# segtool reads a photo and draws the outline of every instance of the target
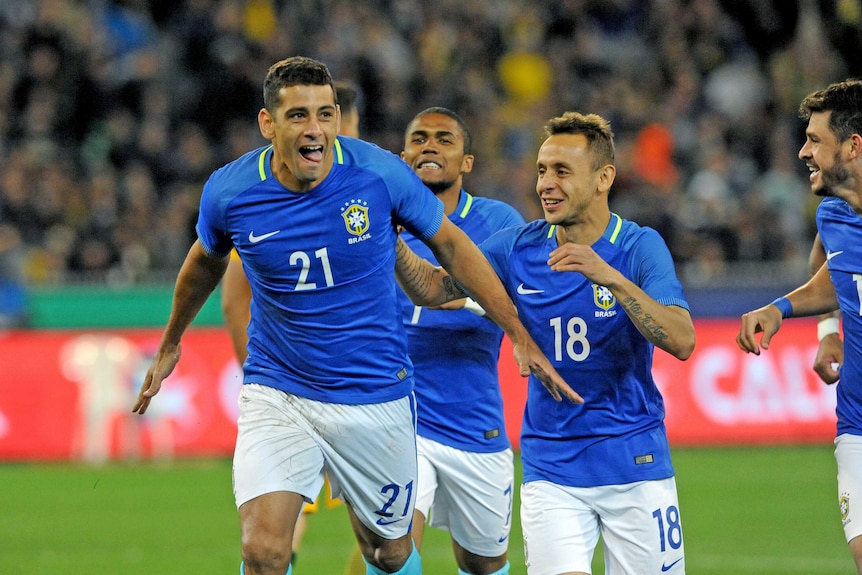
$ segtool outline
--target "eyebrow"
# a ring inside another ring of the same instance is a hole
[[[445,130],[439,130],[432,133],[436,137],[446,136],[457,137],[457,136],[454,132]],[[414,130],[410,133],[411,136],[416,135],[428,136],[431,132],[427,130],[418,129]]]

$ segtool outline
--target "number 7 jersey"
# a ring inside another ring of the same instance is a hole
[[[555,401],[535,376],[530,376],[521,437],[524,481],[543,480],[575,487],[619,484],[672,477],[673,471],[664,424],[664,402],[651,374],[653,345],[642,336],[608,288],[594,284],[579,272],[553,272],[547,263],[550,252],[557,248],[556,227],[542,220],[497,233],[480,246],[503,281],[524,325],[558,372],[585,400],[583,405]],[[592,248],[604,259],[658,302],[689,309],[669,251],[658,233],[612,214],[608,228]]]

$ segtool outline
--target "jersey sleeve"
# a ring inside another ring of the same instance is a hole
[[[630,262],[631,266],[632,278],[648,295],[663,305],[671,305],[678,306],[690,311],[689,304],[685,298],[682,285],[677,277],[672,257],[662,237],[654,230],[650,228],[641,228],[630,239],[632,258]]]
[[[220,257],[228,255],[233,246],[232,241],[226,231],[224,201],[216,191],[216,186],[212,177],[204,185],[196,227],[198,238],[205,251],[212,255]]]

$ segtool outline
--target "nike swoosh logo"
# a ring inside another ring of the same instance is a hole
[[[398,522],[402,520],[404,518],[402,517],[397,519],[391,520],[385,520],[381,518],[377,520],[376,524],[382,526],[390,525]]]
[[[499,538],[498,543],[503,543],[507,540],[509,536],[508,535],[502,536],[504,537]]]
[[[250,232],[248,238],[251,243],[257,243],[268,238],[280,233],[281,230],[277,230],[272,232],[267,233],[257,236],[255,236],[253,231]]]
[[[517,293],[521,295],[527,295],[543,293],[545,290],[538,289],[534,289],[526,288],[522,282],[517,288]]]
[[[661,569],[662,572],[667,572],[683,559],[681,556],[680,558],[679,558],[668,565],[662,564]]]
[[[826,257],[827,261],[828,261],[837,256],[843,253],[844,253],[842,249],[841,251],[831,252],[827,253]]]

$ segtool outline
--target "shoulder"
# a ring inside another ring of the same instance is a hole
[[[818,217],[824,217],[828,215],[835,216],[846,216],[854,213],[852,209],[846,201],[836,197],[826,197],[818,204],[816,212]]]
[[[412,172],[399,156],[372,143],[360,139],[342,136],[338,136],[335,150],[336,162],[346,165],[364,169],[382,174]]]
[[[653,228],[646,226],[642,226],[632,221],[621,218],[615,214],[613,216],[619,219],[619,229],[612,232],[612,242],[620,246],[624,249],[631,250],[639,247],[649,249],[658,246],[666,248],[666,243],[660,234]]]
[[[230,194],[231,190],[238,192],[248,188],[266,179],[265,164],[272,146],[265,146],[249,152],[214,171],[211,175],[205,187],[210,193],[215,192]]]
[[[513,250],[516,246],[528,246],[538,244],[544,244],[551,233],[553,234],[552,227],[543,220],[537,220],[529,223],[510,226],[502,229],[494,233],[482,244],[483,248],[487,246],[504,246],[507,252]]]
[[[473,196],[473,200],[474,208],[477,212],[491,216],[499,220],[512,222],[508,225],[521,224],[525,222],[520,213],[512,206],[502,201],[485,197]]]

